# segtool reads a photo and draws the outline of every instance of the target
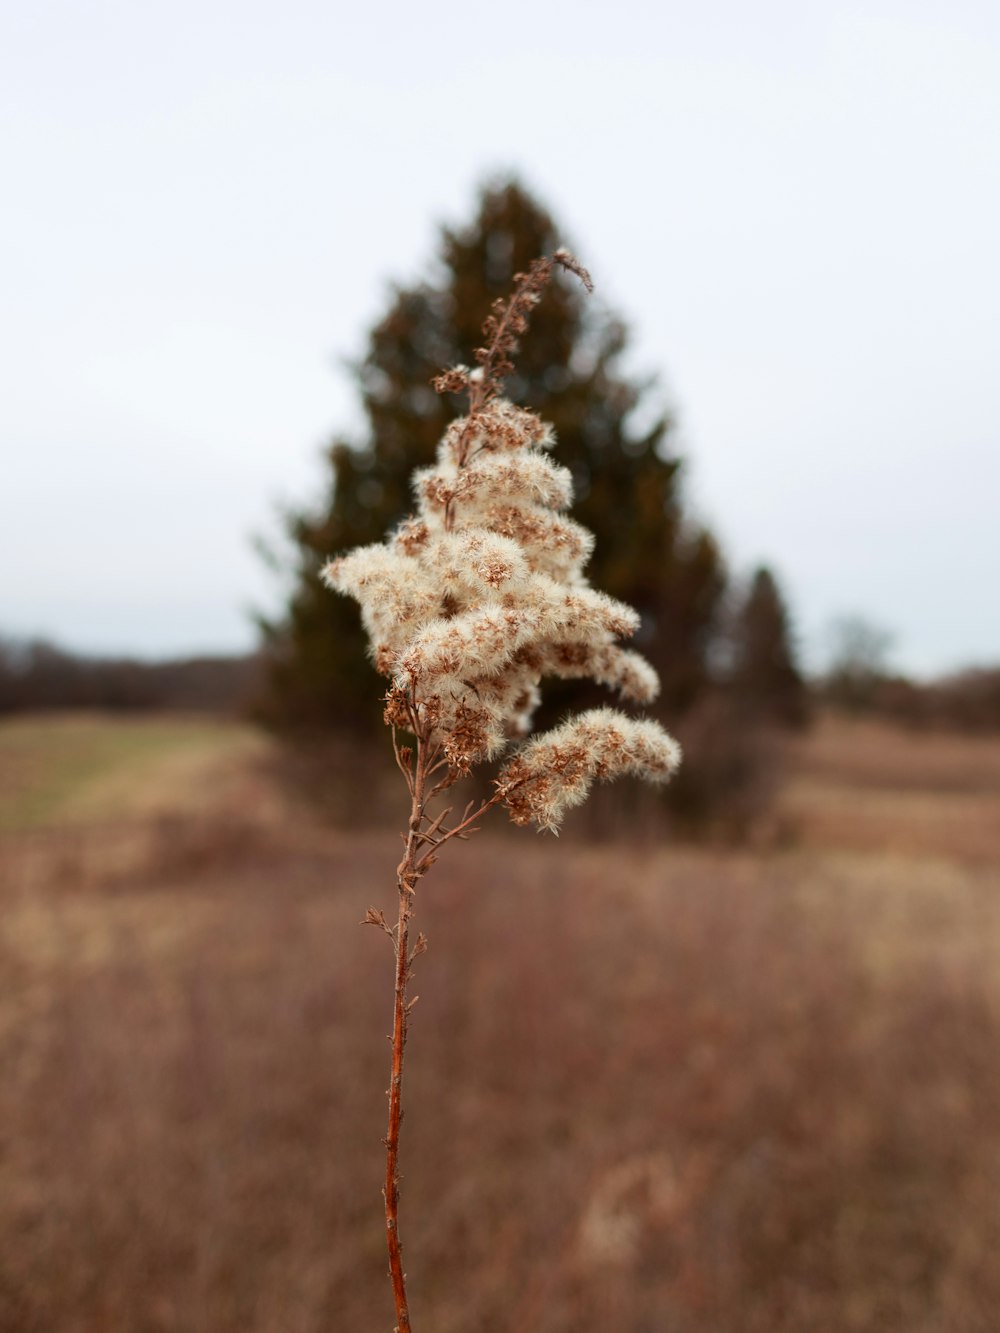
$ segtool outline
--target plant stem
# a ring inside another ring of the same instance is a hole
[[[399,910],[394,939],[396,965],[390,1082],[388,1091],[389,1115],[386,1139],[386,1172],[384,1192],[387,1241],[390,1271],[397,1318],[396,1333],[411,1333],[398,1223],[399,1177],[398,1165],[400,1128],[402,1117],[402,1091],[403,1063],[408,1023],[406,989],[410,976],[409,926],[415,882],[420,873],[416,863],[420,831],[425,812],[426,748],[418,738],[415,771],[413,777],[411,813],[404,855],[397,869]]]
[[[398,1219],[399,1197],[399,1141],[402,1116],[403,1065],[410,1011],[417,998],[407,1002],[406,993],[413,960],[427,945],[420,933],[412,950],[409,946],[409,930],[416,884],[435,861],[438,848],[453,838],[463,838],[476,829],[476,821],[503,796],[499,790],[474,809],[471,801],[462,816],[450,829],[444,826],[447,809],[425,827],[428,803],[445,784],[427,787],[442,764],[439,749],[429,744],[417,721],[415,708],[412,704],[410,717],[416,739],[415,763],[406,750],[399,749],[393,732],[394,751],[411,793],[411,810],[403,857],[396,870],[399,904],[397,925],[391,931],[381,913],[370,909],[366,922],[380,926],[392,939],[395,952],[395,977],[388,1129],[384,1141],[386,1149],[386,1169],[384,1195],[389,1268],[398,1322],[394,1333],[412,1333],[406,1293]]]
[[[389,1116],[386,1145],[385,1216],[391,1278],[398,1322],[397,1333],[412,1333],[408,1309],[398,1227],[398,1161],[403,1064],[407,1022],[405,996],[408,968],[408,924],[410,913],[409,899],[412,891],[403,887],[401,882],[399,913],[396,935],[396,969],[391,1071],[389,1091]]]

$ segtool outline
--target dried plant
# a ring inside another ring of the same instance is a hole
[[[639,627],[633,609],[589,587],[583,570],[592,548],[591,534],[564,514],[572,499],[571,477],[546,452],[554,443],[551,430],[533,414],[502,398],[502,385],[532,312],[557,266],[575,274],[590,291],[590,277],[574,257],[562,250],[517,275],[512,296],[494,303],[474,369],[454,366],[435,380],[437,391],[468,394],[468,413],[447,428],[435,464],[414,474],[417,512],[383,543],[367,546],[332,561],[323,572],[328,586],[359,601],[376,668],[390,680],[385,711],[397,761],[411,796],[411,812],[397,873],[398,919],[392,927],[380,909],[370,908],[364,920],[389,936],[395,952],[395,991],[384,1197],[388,1248],[399,1333],[411,1333],[398,1224],[398,1162],[404,1050],[412,999],[406,998],[414,960],[427,946],[422,934],[409,944],[416,887],[445,843],[473,832],[488,808],[503,803],[514,822],[556,832],[566,811],[584,800],[593,782],[630,774],[663,783],[680,763],[680,747],[655,721],[634,719],[608,708],[591,709],[528,741],[542,677],[591,678],[638,705],[651,702],[658,690],[657,674],[641,656],[618,645]],[[476,765],[493,759],[521,740],[497,773],[492,794],[453,818],[452,807],[436,808],[439,798]],[[413,737],[413,744],[399,744],[400,732]]]

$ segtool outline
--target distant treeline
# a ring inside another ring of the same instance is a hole
[[[243,713],[253,712],[262,692],[265,666],[260,655],[200,657],[149,662],[126,658],[102,658],[77,655],[43,640],[26,641],[0,636],[0,713],[57,709],[164,709]],[[1000,667],[970,669],[932,682],[918,683],[901,677],[860,669],[842,669],[806,686],[807,711],[818,705],[890,717],[904,725],[973,731],[1000,731]],[[747,694],[750,686],[737,680],[717,682],[723,693]]]
[[[256,655],[229,657],[202,657],[150,663],[136,660],[78,656],[45,641],[21,641],[0,637],[0,713],[34,710],[94,708],[116,710],[145,709],[201,710],[219,712],[245,712],[259,686],[260,662]]]
[[[1000,731],[1000,667],[969,669],[929,683],[917,683],[898,676],[875,677],[860,695],[841,692],[843,682],[827,683],[820,692],[833,703],[889,717],[909,726],[954,729],[972,732]]]

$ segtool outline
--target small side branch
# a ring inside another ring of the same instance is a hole
[[[390,927],[382,910],[373,907],[369,907],[364,918],[360,923],[362,925],[372,925],[380,929],[394,941],[395,937],[394,930]]]
[[[432,845],[416,860],[415,867],[418,874],[422,874],[432,864],[438,849],[453,838],[463,840],[478,829],[478,820],[491,808],[503,799],[503,791],[499,790],[472,811],[472,801],[467,805],[461,821],[451,828],[440,827],[439,835],[431,841]]]
[[[412,752],[409,746],[399,746],[397,738],[397,730],[394,725],[391,730],[393,749],[396,763],[405,778],[409,792],[413,797],[414,783],[412,769]]]
[[[433,820],[429,827],[416,835],[416,842],[421,843],[428,843],[435,846],[440,842],[439,833],[444,825],[444,821],[451,812],[452,807],[447,807]]]

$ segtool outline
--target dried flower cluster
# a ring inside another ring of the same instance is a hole
[[[385,720],[438,746],[455,777],[529,733],[543,677],[592,678],[635,704],[648,704],[658,693],[657,675],[646,659],[618,644],[638,628],[638,616],[630,607],[591,588],[582,572],[594,544],[589,532],[564,514],[573,499],[570,473],[551,459],[552,431],[538,417],[497,395],[498,384],[539,289],[530,274],[506,306],[501,302],[485,327],[494,344],[481,350],[479,370],[456,368],[442,376],[438,387],[470,389],[470,413],[447,428],[434,465],[414,474],[417,511],[385,543],[359,548],[327,565],[323,575],[330,587],[354,597],[360,604],[377,670],[391,679]],[[515,821],[556,830],[566,809],[583,800],[592,781],[630,773],[656,781],[666,780],[679,763],[680,747],[656,724],[603,709],[588,712],[518,750],[497,777],[499,793]]]

